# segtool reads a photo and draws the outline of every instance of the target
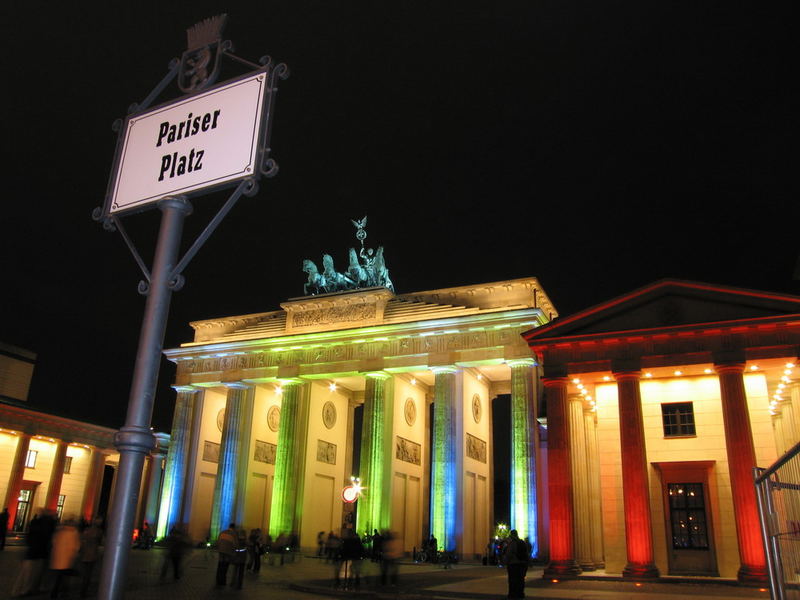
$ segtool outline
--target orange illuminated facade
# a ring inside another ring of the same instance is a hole
[[[543,366],[545,407],[547,416],[551,562],[545,576],[552,577],[599,569],[636,579],[672,574],[736,578],[745,583],[766,581],[765,558],[759,529],[752,468],[768,465],[800,439],[800,385],[795,378],[800,340],[800,297],[678,280],[664,280],[522,334]]]

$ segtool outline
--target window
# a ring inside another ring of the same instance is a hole
[[[661,404],[664,434],[665,437],[673,437],[696,436],[693,408],[692,402],[679,403]]]
[[[59,495],[58,498],[57,506],[56,510],[57,514],[57,518],[59,521],[62,517],[63,509],[65,501],[65,495]]]
[[[678,549],[691,549],[704,550],[709,548],[703,488],[702,483],[670,483],[668,488],[673,548]]]
[[[38,451],[32,450],[28,450],[25,464],[26,468],[35,468],[36,460],[38,455]]]
[[[65,459],[64,469],[63,473],[65,474],[69,474],[71,472],[71,468],[73,457],[69,456],[66,456]]]

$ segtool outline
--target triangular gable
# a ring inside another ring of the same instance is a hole
[[[662,280],[564,318],[523,334],[528,341],[629,331],[660,329],[664,328],[768,318],[800,313],[800,297],[682,280]]]

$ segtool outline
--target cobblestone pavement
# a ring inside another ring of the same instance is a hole
[[[264,564],[259,574],[246,573],[243,590],[215,588],[216,552],[196,549],[187,559],[182,580],[174,581],[170,575],[164,582],[159,579],[165,551],[156,548],[148,551],[132,550],[125,596],[126,600],[146,600],[167,598],[171,600],[298,600],[356,598],[423,600],[438,598],[486,600],[505,598],[507,590],[505,572],[499,568],[460,564],[449,570],[430,565],[400,564],[398,586],[378,587],[379,565],[364,560],[362,584],[358,590],[333,590],[333,566],[317,558],[303,557],[282,566]],[[658,582],[637,584],[629,581],[586,579],[554,583],[542,579],[541,567],[529,570],[525,594],[530,598],[559,600],[573,598],[587,600],[677,600],[678,596],[700,596],[712,599],[769,599],[767,590],[728,585],[718,582],[688,582],[662,580]],[[19,569],[23,548],[8,545],[0,555],[0,599],[8,597]],[[53,579],[45,577],[42,587],[45,591],[30,598],[48,598]],[[67,599],[78,598],[78,580],[72,579]],[[90,597],[95,597],[97,585],[95,580],[90,591]]]

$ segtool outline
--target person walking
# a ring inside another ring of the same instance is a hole
[[[8,523],[10,515],[6,506],[0,514],[0,551],[4,550],[8,528]]]
[[[80,547],[80,535],[74,522],[66,521],[57,527],[52,539],[52,549],[50,559],[50,568],[55,572],[55,580],[49,597],[57,598],[63,587],[64,595],[67,595],[68,577],[73,574]]]
[[[508,538],[503,557],[507,567],[508,583],[508,599],[524,599],[524,592],[525,577],[527,570],[529,557],[528,548],[524,541],[519,538],[517,530],[511,530]]]
[[[165,579],[170,565],[172,566],[174,580],[180,580],[182,573],[182,568],[183,558],[191,546],[191,542],[180,525],[174,525],[163,542],[166,548],[166,555],[162,564],[162,568],[160,577],[162,581]]]
[[[227,573],[229,568],[235,557],[235,552],[238,547],[238,535],[236,531],[234,523],[230,523],[227,529],[220,533],[217,541],[218,563],[216,577],[216,587],[224,587],[227,583]]]
[[[261,558],[263,542],[261,528],[251,529],[251,531],[247,541],[247,548],[248,558],[247,569],[257,574],[260,570],[261,562]]]
[[[403,543],[394,532],[386,531],[382,537],[381,559],[380,566],[380,580],[382,586],[390,585],[395,587],[398,582],[398,567],[397,562],[401,558],[403,551]]]
[[[87,597],[95,564],[99,558],[100,552],[100,546],[103,536],[103,532],[101,526],[102,520],[96,517],[92,523],[83,530],[80,537],[80,543],[79,560],[81,564],[81,585],[80,594],[81,598]]]

